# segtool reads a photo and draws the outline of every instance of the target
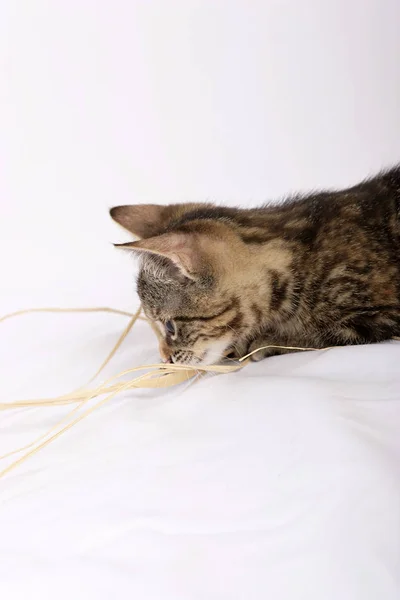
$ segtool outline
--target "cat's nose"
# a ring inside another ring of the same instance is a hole
[[[173,362],[171,352],[169,348],[165,342],[164,341],[160,343],[159,350],[161,358],[164,363],[171,363]]]

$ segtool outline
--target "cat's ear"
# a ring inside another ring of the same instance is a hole
[[[193,211],[197,209],[210,207],[210,204],[196,203],[184,203],[164,206],[153,204],[132,205],[120,206],[115,207],[110,210],[110,214],[114,221],[139,238],[149,238],[163,233],[170,224],[181,217],[186,213]]]
[[[148,253],[168,258],[187,278],[196,279],[207,269],[207,260],[201,248],[201,243],[196,235],[180,232],[172,232],[150,238],[122,244],[114,244],[118,248],[122,248],[140,253]]]
[[[165,214],[167,207],[154,204],[143,204],[139,205],[116,206],[110,210],[110,215],[114,221],[139,238],[148,238],[153,236],[160,232],[165,221]]]

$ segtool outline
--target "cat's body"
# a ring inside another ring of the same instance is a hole
[[[143,260],[138,282],[138,291],[147,315],[162,324],[174,322],[167,328],[161,350],[164,359],[188,363],[215,362],[228,352],[240,355],[262,346],[277,345],[312,348],[329,346],[378,342],[400,335],[400,166],[346,190],[315,193],[293,198],[281,204],[246,210],[205,205],[189,205],[116,207],[111,214],[115,220],[144,240],[127,245],[143,254]],[[272,348],[257,354],[257,358],[281,352]]]

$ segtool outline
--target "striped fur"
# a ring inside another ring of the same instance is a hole
[[[378,342],[400,335],[400,166],[350,188],[339,191],[325,191],[294,197],[282,203],[254,209],[240,209],[201,204],[160,206],[144,205],[113,208],[111,214],[116,221],[141,239],[125,246],[141,255],[141,266],[138,279],[138,292],[147,315],[159,323],[163,331],[165,321],[174,320],[177,335],[166,334],[160,350],[165,359],[185,363],[218,362],[223,354],[240,355],[266,344],[308,347],[317,347]],[[256,360],[280,351],[270,350],[256,354]]]

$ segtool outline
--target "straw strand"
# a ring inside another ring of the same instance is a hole
[[[332,348],[311,348],[269,345],[258,348],[239,359],[236,364],[224,365],[195,366],[174,364],[156,364],[134,367],[117,374],[93,389],[85,388],[96,379],[116,353],[138,319],[148,320],[141,316],[141,306],[135,313],[106,307],[82,308],[55,308],[36,308],[16,311],[0,318],[0,323],[11,318],[32,313],[95,313],[104,312],[129,317],[129,321],[116,343],[95,373],[85,385],[71,392],[54,398],[31,400],[24,400],[0,403],[0,411],[15,408],[48,407],[75,404],[73,409],[44,434],[27,444],[0,457],[0,461],[21,452],[28,451],[1,471],[0,478],[7,474],[26,460],[48,445],[96,410],[120,393],[135,388],[167,388],[190,380],[194,381],[206,373],[223,374],[232,373],[241,369],[246,365],[253,354],[261,350],[272,348],[299,351],[307,351],[328,350]],[[106,396],[95,404],[73,418],[90,401],[101,396]],[[145,370],[145,372],[131,380],[118,382],[122,377]],[[160,333],[154,324],[148,321],[157,337],[160,338]]]

